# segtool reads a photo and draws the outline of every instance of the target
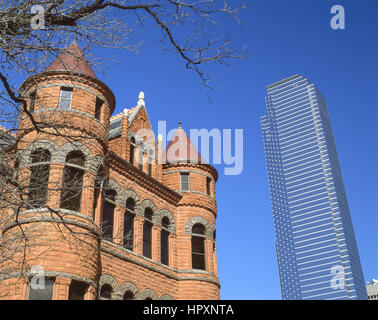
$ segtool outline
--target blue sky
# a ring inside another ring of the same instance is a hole
[[[217,185],[218,213],[217,228],[218,267],[222,299],[281,299],[277,264],[275,255],[273,223],[259,117],[265,113],[265,87],[269,84],[298,73],[308,77],[320,90],[327,100],[362,264],[366,282],[378,276],[378,252],[377,248],[378,218],[377,130],[378,116],[376,96],[378,89],[378,41],[378,2],[371,0],[350,1],[306,0],[257,0],[248,2],[251,8],[241,14],[242,26],[228,20],[218,28],[218,32],[227,32],[233,35],[236,47],[247,46],[252,52],[251,59],[242,62],[236,61],[227,66],[218,65],[209,67],[217,90],[211,93],[211,104],[198,78],[194,73],[185,69],[184,62],[175,54],[162,52],[157,33],[148,28],[138,34],[144,41],[139,57],[126,51],[118,54],[121,64],[111,64],[106,70],[106,76],[100,76],[114,92],[117,100],[116,113],[136,105],[139,90],[145,92],[146,105],[152,125],[156,133],[158,120],[167,120],[168,129],[175,128],[181,114],[184,129],[197,128],[244,129],[244,168],[242,174],[237,176],[223,176],[223,167],[217,166],[220,176]],[[331,6],[342,3],[346,11],[346,29],[335,31],[330,28]]]

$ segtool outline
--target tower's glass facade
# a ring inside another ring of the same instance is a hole
[[[276,236],[276,247],[282,294],[283,299],[367,299],[366,290],[350,214],[326,103],[323,97],[314,84],[301,75],[295,75],[267,87],[267,95],[266,100],[267,112],[261,119]]]

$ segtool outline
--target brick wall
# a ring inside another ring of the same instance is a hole
[[[55,278],[53,299],[68,299],[71,280],[81,281],[87,284],[85,299],[98,299],[101,286],[108,283],[113,288],[112,299],[122,299],[125,291],[132,291],[135,299],[219,299],[219,283],[217,272],[214,232],[217,213],[215,187],[217,176],[215,169],[207,165],[186,163],[174,165],[163,165],[156,162],[162,147],[154,142],[156,154],[151,177],[145,164],[142,170],[130,163],[130,132],[151,128],[145,106],[141,107],[134,119],[130,121],[126,112],[122,117],[121,137],[109,141],[108,134],[110,116],[114,109],[114,97],[108,88],[98,80],[80,76],[73,76],[64,72],[39,74],[36,82],[26,81],[22,88],[27,92],[37,89],[37,97],[33,115],[37,121],[55,123],[66,137],[54,135],[52,131],[36,133],[28,116],[21,115],[18,136],[21,140],[18,147],[28,156],[33,147],[49,148],[51,155],[48,198],[47,203],[53,210],[31,210],[21,209],[18,222],[25,227],[25,233],[29,240],[26,252],[16,251],[13,256],[14,264],[0,263],[0,271],[8,275],[0,277],[0,299],[28,299],[28,280],[31,265],[43,266],[47,276]],[[85,156],[85,169],[80,211],[59,210],[61,187],[66,155],[74,149],[80,149]],[[101,194],[94,211],[94,183],[98,166],[104,158],[110,186],[116,191],[114,216],[113,237],[110,241],[101,240],[102,207],[105,200]],[[206,229],[205,240],[206,270],[193,270],[191,260],[191,227],[194,223],[202,223]],[[134,247],[130,250],[124,248],[123,234],[126,200],[131,197],[135,200],[134,237]],[[145,221],[144,213],[146,208],[153,210],[152,227],[152,255],[149,259],[143,256],[143,225]],[[169,218],[169,266],[161,264],[161,236],[163,216]],[[57,110],[61,86],[73,88],[71,110]],[[13,217],[2,227],[2,242],[17,237],[17,225]],[[190,172],[190,190],[182,192],[180,182],[180,172]],[[95,119],[96,96],[105,101],[99,120]],[[20,166],[20,175],[24,178],[30,174],[30,165],[27,161]],[[211,180],[210,196],[206,186],[207,179]]]

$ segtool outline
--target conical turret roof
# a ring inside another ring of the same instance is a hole
[[[184,129],[182,128],[180,123],[176,131],[168,145],[163,155],[163,159],[168,163],[188,162],[195,163],[204,163],[204,162],[199,153],[197,149],[193,144],[187,135]]]
[[[97,79],[95,74],[91,67],[86,60],[84,56],[82,51],[74,39],[73,42],[57,57],[55,61],[54,61],[47,67],[46,71],[66,71],[80,74],[92,77]]]

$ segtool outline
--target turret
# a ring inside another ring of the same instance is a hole
[[[85,59],[75,40],[62,53],[45,71],[28,78],[21,86],[20,91],[27,101],[27,110],[22,110],[17,134],[20,157],[19,172],[20,184],[24,186],[28,206],[13,209],[12,217],[3,228],[3,238],[13,238],[28,239],[17,244],[21,247],[25,246],[26,250],[13,255],[11,261],[0,266],[2,273],[7,273],[6,267],[17,275],[1,283],[0,297],[27,299],[35,294],[29,284],[32,278],[32,267],[38,267],[48,281],[54,281],[54,299],[92,299],[96,297],[97,282],[100,275],[99,248],[101,233],[98,223],[100,211],[101,195],[96,198],[95,185],[96,176],[107,152],[109,120],[115,106],[115,98],[110,89],[98,79]],[[20,292],[11,291],[17,277],[23,277],[24,285],[18,288]],[[25,237],[20,233],[21,227]]]
[[[219,284],[217,274],[216,249],[215,242],[215,225],[217,213],[215,185],[218,177],[216,169],[212,166],[205,163],[185,132],[180,122],[178,127],[163,156],[163,183],[183,196],[177,207],[177,238],[178,262],[180,273],[188,277],[186,281],[180,281],[179,286],[180,297],[190,299],[219,299]]]

